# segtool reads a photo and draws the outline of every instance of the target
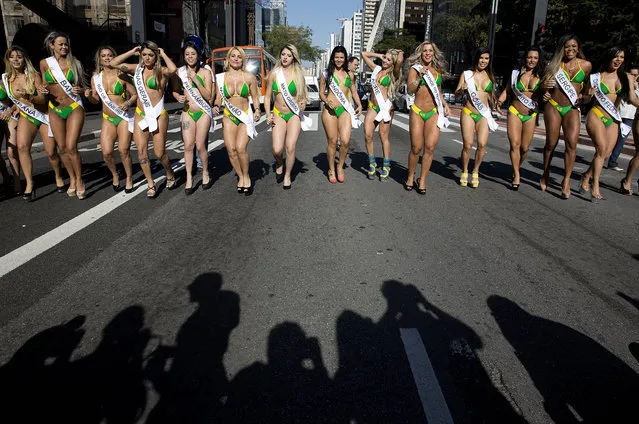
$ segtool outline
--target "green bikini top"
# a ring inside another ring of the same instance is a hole
[[[350,88],[352,84],[351,80],[349,75],[347,75],[345,79],[343,84],[341,84],[335,75],[333,75],[333,79],[339,87],[339,85],[341,85],[346,86],[344,87]]]
[[[146,82],[147,87],[151,89],[158,89],[159,85],[154,76],[152,76],[148,78]]]
[[[289,91],[291,95],[295,96],[297,93],[297,88],[294,80],[290,80],[292,81],[288,84],[288,91]],[[272,91],[275,93],[279,93],[279,87],[276,81],[273,81],[272,87]]]
[[[244,72],[242,72],[242,75],[243,83],[238,93],[237,88],[237,86],[235,86],[236,89],[234,94],[232,96],[229,92],[227,86],[226,81],[224,82],[223,89],[223,93],[226,98],[237,97],[249,98],[248,97],[250,92],[249,87],[244,80]]]
[[[44,75],[44,78],[47,83],[52,84],[57,84],[58,82],[57,81],[52,74],[48,68]],[[65,77],[69,82],[73,82],[74,78],[74,74],[70,66]]]
[[[196,77],[200,82],[202,86],[205,86],[205,83],[202,77],[198,74],[196,74]],[[193,82],[191,82],[191,87],[193,88],[197,88],[197,85]]]
[[[582,68],[578,59],[577,62],[579,69],[572,78],[569,75],[567,71],[566,71],[563,62],[561,65],[562,69],[564,73],[569,79],[571,82],[578,83],[583,87],[584,82],[586,77],[585,73]]]
[[[388,74],[385,74],[378,82],[380,86],[387,87],[390,85],[390,78]]]
[[[609,94],[613,93],[609,88],[603,81],[603,74],[602,72],[600,84],[600,88],[604,95],[605,94]],[[622,91],[622,87],[613,92],[616,94],[620,93]],[[1,100],[2,100],[1,96],[0,99]]]
[[[118,78],[117,77],[115,84],[114,84],[111,92],[107,92],[107,94],[119,95],[123,95],[124,91],[124,87],[120,79]]]
[[[435,79],[436,85],[441,86],[442,82],[442,79],[441,74],[435,71],[436,75]],[[422,86],[426,85],[424,78],[420,78],[420,82],[419,85]]]
[[[492,90],[493,86],[493,85],[492,81],[489,81],[485,88],[482,90],[485,92],[489,92]],[[478,86],[476,82],[475,84],[475,89],[478,91],[480,91]]]
[[[8,97],[7,93],[3,86],[1,84],[0,86],[0,101],[3,101],[7,99]]]
[[[521,90],[522,94],[524,92],[536,92],[540,85],[541,79],[538,79],[537,83],[535,85],[532,89],[529,89],[522,84],[520,77],[517,81],[516,85],[520,92]]]

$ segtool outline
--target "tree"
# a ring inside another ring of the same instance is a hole
[[[266,50],[277,58],[282,47],[287,44],[293,44],[298,50],[302,60],[315,61],[320,57],[322,50],[316,46],[312,46],[312,31],[310,27],[306,26],[296,26],[276,25],[271,28],[271,31],[264,33],[265,45]]]
[[[451,0],[440,5],[435,13],[433,28],[433,40],[446,54],[455,51],[461,51],[469,61],[475,50],[488,44],[488,32],[489,14],[483,1],[477,0]],[[498,32],[501,25],[497,25]]]
[[[404,30],[398,29],[399,30],[385,29],[383,34],[383,38],[374,46],[373,51],[380,53],[384,53],[390,49],[399,49],[403,51],[407,57],[411,55],[419,44],[415,36],[408,33]]]

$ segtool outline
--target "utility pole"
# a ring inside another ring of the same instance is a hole
[[[547,12],[548,0],[536,0],[535,10],[532,29],[531,34],[531,45],[534,45],[539,40],[535,40],[535,36],[539,27],[545,25],[546,18]]]
[[[491,53],[491,56],[494,56],[495,35],[496,31],[496,23],[498,8],[499,0],[492,0],[492,4],[489,25],[489,38],[488,47]]]

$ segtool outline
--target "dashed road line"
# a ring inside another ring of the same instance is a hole
[[[429,424],[453,424],[453,420],[445,399],[424,345],[418,330],[414,328],[400,328],[400,334],[410,366],[425,415]]]
[[[148,187],[146,180],[142,180],[134,184],[136,191],[130,194],[121,193],[113,196],[63,224],[39,237],[1,257],[0,258],[0,278],[11,272],[75,234],[142,193],[146,191],[138,189],[143,186]],[[157,185],[165,179],[164,170],[160,170],[154,176],[154,180]],[[219,139],[209,145],[210,150],[223,144],[223,140]],[[185,164],[178,164],[173,169],[177,173],[184,168]]]

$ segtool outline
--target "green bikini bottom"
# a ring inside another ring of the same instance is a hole
[[[283,113],[279,111],[275,106],[273,109],[273,113],[281,118],[286,122],[288,122],[294,115],[295,117],[295,113],[291,112],[287,113]]]
[[[436,112],[437,114],[437,107],[435,107],[431,110],[426,112],[422,110],[414,104],[411,106],[411,110],[418,114],[424,122],[428,121]]]

